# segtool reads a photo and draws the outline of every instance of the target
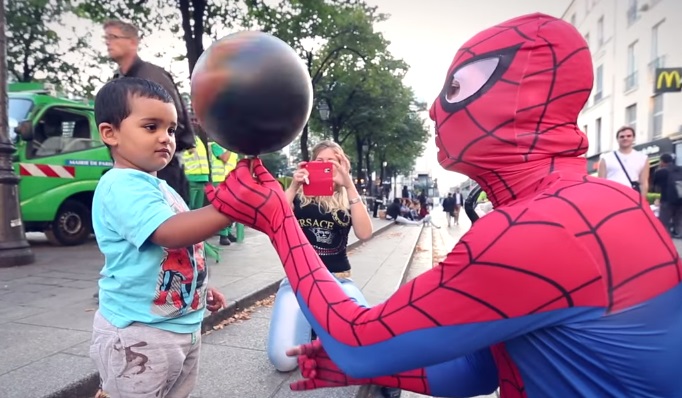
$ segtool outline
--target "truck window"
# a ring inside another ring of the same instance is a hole
[[[99,140],[93,140],[90,127],[90,121],[85,115],[71,111],[65,108],[58,108],[54,107],[47,110],[41,117],[39,121],[35,124],[33,140],[29,144],[27,154],[29,158],[38,158],[91,149],[103,145]]]
[[[11,141],[15,142],[16,134],[14,130],[21,121],[25,120],[29,112],[32,107],[32,101],[26,99],[16,98],[9,98],[8,105],[8,111],[9,133]]]

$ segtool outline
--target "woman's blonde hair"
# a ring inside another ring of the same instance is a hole
[[[312,203],[316,203],[323,212],[330,213],[342,212],[348,215],[348,211],[350,206],[347,192],[344,186],[336,186],[334,194],[331,196],[321,196],[309,197],[304,194],[302,188],[299,188],[298,194],[301,201],[301,207],[306,206]],[[344,158],[345,156],[343,149],[335,142],[329,140],[325,140],[314,146],[312,150],[312,159],[316,159],[320,152],[326,149],[330,149],[340,158]]]

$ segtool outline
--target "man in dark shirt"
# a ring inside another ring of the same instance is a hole
[[[442,201],[443,211],[445,212],[447,221],[448,227],[451,227],[452,220],[454,216],[455,206],[455,201],[453,197],[452,198],[452,193],[448,193],[447,197]]]
[[[654,173],[653,184],[657,192],[661,193],[660,204],[659,219],[674,238],[681,238],[680,233],[682,233],[682,201],[675,186],[675,181],[682,172],[682,169],[674,164],[674,160],[671,154],[666,153],[661,156],[659,169]]]
[[[181,159],[182,152],[195,147],[195,137],[187,110],[172,79],[171,75],[162,68],[140,59],[138,55],[139,36],[137,28],[131,24],[116,20],[111,20],[104,23],[105,41],[109,57],[118,64],[119,68],[112,79],[127,77],[138,77],[153,81],[163,86],[170,94],[173,99],[177,111],[178,123],[175,135],[176,147],[176,155],[166,167],[157,173],[157,177],[166,181],[189,204],[189,184],[185,175]]]
[[[389,217],[394,220],[396,220],[401,214],[401,202],[399,198],[394,198],[393,203],[392,203],[387,207],[386,212],[387,217]]]

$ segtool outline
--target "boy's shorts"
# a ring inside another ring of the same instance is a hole
[[[98,397],[117,398],[167,398],[188,397],[196,385],[198,373],[201,339],[200,331],[189,334],[179,334],[136,323],[122,329],[117,328],[111,324],[97,311],[94,318],[90,356],[95,363],[100,375],[100,392]]]

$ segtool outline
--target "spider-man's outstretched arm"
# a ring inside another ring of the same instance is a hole
[[[360,378],[390,375],[444,363],[548,325],[597,317],[603,314],[603,302],[595,302],[594,297],[601,297],[604,290],[599,277],[585,278],[588,272],[580,268],[584,250],[562,226],[540,221],[520,222],[521,218],[533,220],[532,216],[524,213],[514,218],[500,210],[478,221],[441,264],[404,285],[382,304],[369,308],[359,306],[344,293],[309,243],[286,202],[282,188],[257,160],[254,169],[260,184],[254,180],[249,169],[250,161],[242,161],[218,190],[208,192],[210,201],[222,212],[234,219],[268,234],[284,265],[286,274],[306,315],[333,361],[349,376]]]
[[[299,366],[302,376],[306,378],[290,384],[293,390],[306,390],[353,385],[371,384],[398,388],[419,393],[445,397],[464,397],[486,395],[490,394],[498,388],[498,372],[490,348],[484,349],[457,359],[425,368],[401,373],[396,375],[361,379],[352,378],[343,373],[333,362],[322,348],[319,339],[312,343],[299,347],[296,351],[302,350],[303,355],[299,356]]]

